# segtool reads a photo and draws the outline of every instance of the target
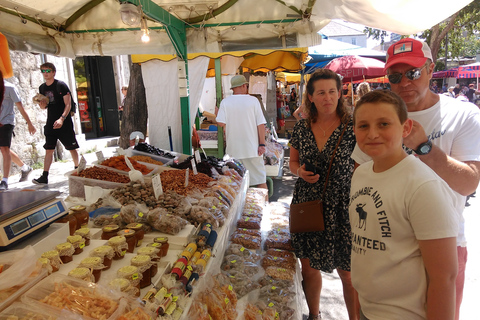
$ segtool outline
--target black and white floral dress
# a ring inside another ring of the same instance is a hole
[[[331,157],[343,129],[347,125],[344,135],[335,155],[325,195],[323,201],[325,230],[321,232],[312,232],[292,234],[292,243],[298,258],[308,258],[312,268],[331,273],[334,269],[339,268],[346,271],[350,271],[351,242],[351,232],[348,208],[351,180],[354,168],[354,161],[351,157],[356,142],[353,130],[353,124],[351,120],[346,124],[341,123],[334,131],[321,151],[318,149],[314,135],[305,120],[300,120],[295,126],[289,144],[299,152],[299,159],[301,166],[307,160],[318,168],[321,172],[319,180],[312,185],[299,177],[296,183],[292,200],[292,204],[316,200],[321,198]]]

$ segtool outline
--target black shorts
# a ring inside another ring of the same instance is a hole
[[[62,128],[48,131],[48,134],[45,134],[46,138],[46,142],[43,147],[44,149],[49,150],[54,150],[56,146],[58,139],[62,143],[66,150],[71,150],[78,149],[79,147],[78,143],[75,136],[75,132],[70,128],[66,127],[62,127]]]
[[[10,124],[7,124],[0,127],[0,147],[11,147],[11,142],[13,135],[13,131],[15,126]]]

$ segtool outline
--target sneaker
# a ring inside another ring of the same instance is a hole
[[[48,184],[48,178],[43,175],[36,179],[34,179],[31,181],[35,184]]]
[[[8,190],[8,183],[5,181],[1,181],[0,184],[0,191],[3,191]]]
[[[21,177],[19,181],[20,182],[22,182],[27,181],[28,177],[32,171],[33,169],[29,166],[26,171],[21,170]]]

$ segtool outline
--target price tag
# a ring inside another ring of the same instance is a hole
[[[274,286],[271,287],[272,290],[276,290],[276,287]]]
[[[77,174],[78,174],[86,168],[86,165],[87,163],[83,155],[82,155],[77,168]]]
[[[238,261],[235,260],[230,261],[232,264],[234,264]]]
[[[102,151],[98,151],[97,150],[96,155],[98,162],[98,164],[101,164],[105,159]]]
[[[177,301],[179,297],[177,296],[173,296],[172,301],[175,302]]]
[[[81,243],[79,246],[80,249],[83,249],[85,247],[85,243]]]
[[[132,276],[133,281],[134,280],[137,280],[139,277],[138,273],[134,273]]]
[[[189,168],[187,168],[185,174],[185,187],[189,186],[188,185],[189,173]]]
[[[159,196],[163,195],[163,186],[162,188],[160,173],[159,175],[158,173],[154,175],[152,179],[152,184],[154,191],[155,197],[157,200]],[[143,214],[142,215],[143,217]]]
[[[233,289],[232,285],[229,285],[228,288],[228,290],[233,291]]]
[[[194,175],[197,175],[198,173],[196,166],[195,159],[192,158],[191,160],[191,164]]]
[[[116,151],[119,156],[125,155],[125,150],[119,147],[117,149],[116,147]]]
[[[120,217],[118,216],[120,215],[116,214],[111,217],[114,219]]]
[[[230,301],[226,296],[225,299],[225,304],[227,305]]]
[[[200,163],[201,162],[201,158],[199,150],[197,149],[194,154],[195,156],[196,163]]]
[[[243,247],[239,250],[242,252],[246,249]]]
[[[272,303],[271,301],[268,305],[268,307],[273,307],[274,305],[273,301]]]
[[[139,212],[138,216],[141,217],[145,216],[144,215],[143,212]]]

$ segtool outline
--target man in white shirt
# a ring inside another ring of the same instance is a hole
[[[266,181],[266,172],[263,157],[265,150],[265,125],[266,121],[264,116],[258,99],[252,96],[248,95],[248,84],[246,78],[242,75],[236,75],[231,80],[231,88],[233,91],[233,95],[222,100],[216,120],[220,127],[225,128],[226,136],[226,153],[241,161],[249,171],[250,177],[250,185],[262,188],[267,188]]]

